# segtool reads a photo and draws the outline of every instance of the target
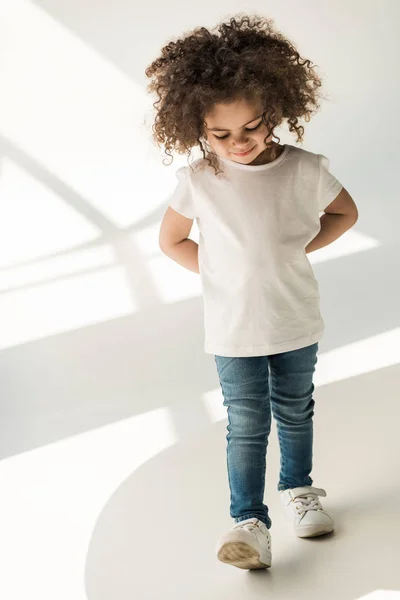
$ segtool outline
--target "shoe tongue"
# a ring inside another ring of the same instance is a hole
[[[258,521],[258,519],[256,518],[249,518],[251,519],[246,519],[239,522],[238,525],[246,524],[257,523]]]
[[[256,523],[259,521],[257,518],[252,518],[247,522],[251,522]]]

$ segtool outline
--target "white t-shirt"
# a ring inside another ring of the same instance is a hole
[[[204,158],[196,159],[191,166],[180,167],[176,173],[178,183],[167,203],[179,213],[196,221],[199,231],[199,268],[203,293],[205,342],[204,349],[206,353],[230,357],[239,357],[269,355],[299,349],[319,341],[324,331],[324,323],[319,309],[320,300],[318,284],[304,248],[320,232],[320,214],[338,195],[343,186],[329,171],[329,160],[324,156],[287,144],[281,155],[271,163],[254,166],[241,164],[219,156],[222,174],[217,175]]]

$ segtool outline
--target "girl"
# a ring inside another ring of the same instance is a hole
[[[203,157],[176,171],[178,181],[161,224],[159,241],[162,252],[181,265],[201,275],[204,306],[205,353],[213,354],[228,416],[227,465],[231,498],[230,513],[236,524],[218,541],[216,552],[219,560],[247,570],[271,567],[270,515],[263,501],[268,439],[271,426],[271,409],[277,424],[281,461],[278,489],[286,513],[299,537],[317,536],[333,531],[333,521],[318,499],[326,491],[312,486],[313,410],[313,375],[324,324],[319,310],[319,288],[306,254],[329,244],[353,226],[359,216],[356,205],[342,185],[330,172],[326,156],[272,140],[274,129],[286,121],[301,143],[304,129],[297,121],[303,117],[308,122],[318,102],[319,78],[309,60],[302,60],[292,43],[275,29],[271,18],[237,15],[211,32],[201,26],[163,47],[160,56],[145,70],[151,81],[147,91],[158,93],[153,139],[167,150],[189,155],[192,147],[200,146]],[[188,238],[195,218],[199,229],[199,244]]]

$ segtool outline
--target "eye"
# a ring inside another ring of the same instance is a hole
[[[258,125],[252,128],[245,128],[246,131],[252,131],[257,129],[262,124],[262,120]],[[227,138],[230,135],[228,134],[224,135],[226,136],[218,136],[214,134],[213,134],[215,138],[220,139],[220,140],[223,139]]]
[[[251,131],[252,131],[258,128],[262,124],[262,120],[259,124],[252,128],[246,128],[246,130]]]

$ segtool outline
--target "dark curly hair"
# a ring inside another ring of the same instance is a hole
[[[203,156],[218,174],[219,165],[218,156],[203,146],[206,124],[203,118],[215,103],[230,103],[236,99],[261,100],[264,110],[263,121],[268,130],[268,136],[286,119],[291,132],[296,131],[298,143],[303,141],[304,128],[298,124],[298,118],[304,117],[308,123],[313,112],[312,107],[319,108],[317,91],[322,81],[315,72],[310,60],[302,60],[294,45],[274,28],[274,21],[268,18],[240,13],[215,27],[219,33],[213,33],[204,27],[195,28],[183,37],[169,43],[162,48],[160,57],[153,61],[145,71],[146,76],[152,79],[146,88],[150,93],[156,91],[159,98],[153,105],[157,112],[152,128],[154,141],[165,146],[166,154],[173,159],[170,150],[189,156],[194,146],[200,146]]]

